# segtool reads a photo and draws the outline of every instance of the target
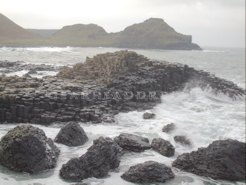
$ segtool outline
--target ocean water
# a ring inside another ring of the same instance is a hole
[[[165,157],[152,150],[148,150],[141,153],[130,153],[122,157],[119,168],[110,172],[108,176],[102,179],[90,178],[82,182],[91,185],[129,185],[134,184],[127,182],[120,178],[121,174],[128,170],[130,166],[150,160],[160,162],[170,166],[177,156],[185,152],[190,152],[196,150],[200,147],[206,147],[215,140],[230,138],[245,142],[245,99],[241,98],[237,100],[233,100],[222,94],[214,94],[208,90],[204,91],[197,87],[190,90],[186,89],[161,96],[163,102],[157,105],[152,109],[146,111],[155,113],[157,115],[155,119],[151,120],[143,120],[142,116],[144,112],[135,111],[127,113],[121,113],[116,116],[117,123],[85,124],[81,124],[90,139],[85,145],[78,147],[70,147],[59,144],[57,144],[61,151],[56,168],[39,174],[32,175],[25,173],[17,173],[0,166],[0,184],[23,185],[40,185],[61,184],[67,185],[76,183],[66,182],[59,177],[59,168],[70,159],[83,155],[92,144],[93,140],[101,136],[105,136],[113,138],[123,132],[137,134],[149,138],[150,142],[155,138],[160,137],[169,141],[175,146],[175,155],[172,157]],[[245,49],[225,48],[204,48],[203,51],[144,50],[132,50],[151,59],[185,64],[196,69],[203,70],[222,78],[232,81],[245,90]],[[29,63],[60,65],[72,65],[79,62],[84,62],[87,56],[91,57],[99,53],[112,52],[122,50],[117,48],[75,48],[71,47],[61,48],[51,48],[47,47],[39,48],[5,48],[0,48],[0,61],[23,61]],[[163,183],[169,185],[242,185],[246,182],[232,182],[202,177],[172,168],[176,176],[173,180]],[[34,125],[44,130],[47,136],[54,139],[62,125],[57,124],[48,126]],[[192,147],[185,147],[175,143],[173,137],[176,135],[185,135],[192,143]],[[10,129],[15,127],[17,124],[0,124],[0,137],[4,136]],[[177,128],[173,133],[167,134],[162,132],[162,127],[170,123],[175,123]],[[21,75],[29,71],[23,71],[15,74]],[[44,74],[55,74],[48,72]]]

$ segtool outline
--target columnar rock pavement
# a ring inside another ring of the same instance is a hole
[[[183,88],[188,80],[190,86],[199,86],[203,88],[211,87],[216,92],[222,92],[233,98],[244,95],[244,91],[233,83],[216,77],[206,72],[194,70],[186,65],[176,64],[171,64],[164,61],[159,61],[151,60],[134,52],[125,50],[112,53],[99,54],[91,58],[87,58],[84,63],[79,63],[70,68],[66,67],[55,76],[46,76],[41,79],[28,77],[21,77],[13,76],[9,77],[2,75],[0,77],[0,122],[16,123],[34,123],[46,125],[56,122],[62,122],[75,121],[99,123],[103,121],[108,122],[113,122],[116,113],[140,109],[142,110],[151,108],[160,101],[160,94],[171,92]]]

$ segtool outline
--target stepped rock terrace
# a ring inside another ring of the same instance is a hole
[[[202,71],[198,71],[185,65],[177,64],[173,64],[163,61],[151,60],[134,52],[125,50],[112,53],[99,54],[91,58],[87,57],[85,62],[76,64],[71,68],[67,67],[63,68],[56,76],[47,76],[40,79],[29,77],[21,77],[13,76],[7,77],[3,75],[0,76],[0,123],[34,123],[46,125],[56,122],[63,122],[74,121],[98,123],[102,122],[115,122],[114,115],[120,112],[149,109],[161,101],[160,96],[164,93],[169,93],[178,90],[182,90],[188,83],[190,87],[198,86],[204,89],[209,87],[216,93],[223,93],[232,98],[241,98],[244,94],[244,90],[240,88],[234,83],[214,76],[207,72]]]

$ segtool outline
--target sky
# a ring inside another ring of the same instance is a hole
[[[44,0],[40,1],[28,0],[2,0],[0,7],[0,12],[7,17],[23,28],[42,29],[60,29],[65,26],[79,23],[84,24],[94,23],[104,28],[108,33],[121,31],[133,24],[142,22],[147,19],[152,18],[161,18],[178,32],[187,35],[192,35],[192,42],[202,46],[225,47],[236,47],[245,48],[245,0],[69,0],[65,1],[57,0]]]

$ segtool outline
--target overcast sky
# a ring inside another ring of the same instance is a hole
[[[193,35],[193,42],[201,46],[230,47],[245,47],[245,0],[68,0],[64,1],[60,0],[42,0],[38,1],[32,0],[3,0],[1,3],[0,12],[19,25],[24,28],[51,29],[60,29],[66,25],[71,25],[79,23],[85,24],[94,23],[102,27],[108,32],[117,32],[135,23],[139,23],[151,17],[157,18],[161,18],[178,32],[184,34]]]

